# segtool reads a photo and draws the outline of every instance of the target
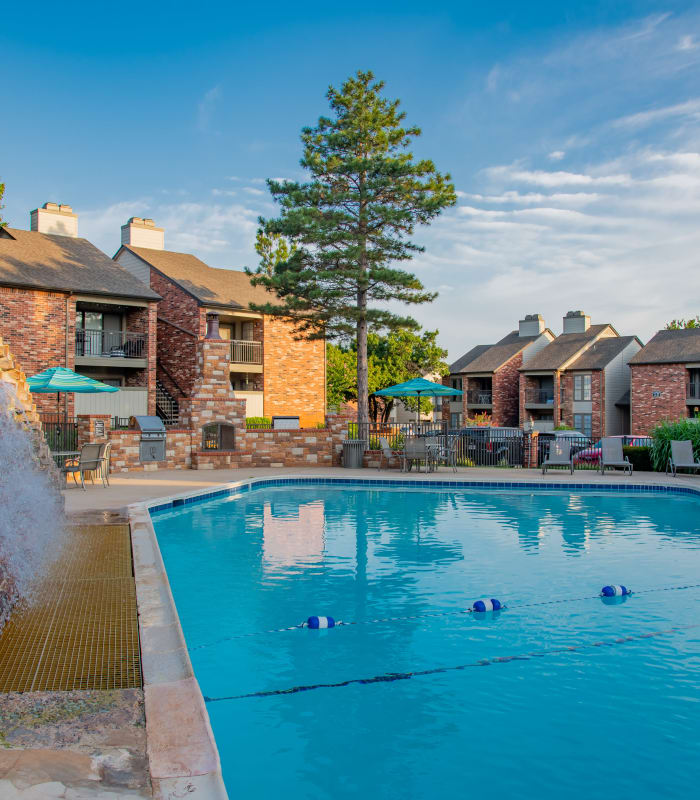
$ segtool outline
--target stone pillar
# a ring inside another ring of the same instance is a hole
[[[111,415],[96,414],[94,415],[77,415],[77,444],[79,450],[85,443],[101,443],[107,441],[111,427]]]

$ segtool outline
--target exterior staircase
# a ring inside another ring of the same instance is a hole
[[[156,379],[156,412],[166,426],[171,425],[176,425],[179,420],[179,405],[177,400],[171,394],[161,381]]]

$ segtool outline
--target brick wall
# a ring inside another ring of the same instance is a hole
[[[605,413],[605,380],[603,372],[599,370],[596,370],[591,373],[591,391],[592,429],[591,438],[598,439],[606,435]]]
[[[145,370],[126,370],[126,385],[147,387],[148,393],[148,415],[155,415],[155,394],[157,343],[157,309],[159,305],[155,302],[150,302],[147,307],[134,308],[127,313],[125,321],[126,330],[138,333],[144,333],[147,337],[147,347],[145,355],[148,365]]]
[[[74,369],[75,313],[75,300],[63,293],[0,287],[0,335],[22,367],[26,375],[32,375],[54,366],[65,366]],[[56,395],[38,394],[34,399],[39,410],[55,413],[57,409]],[[68,394],[68,414],[73,415],[73,397]],[[68,360],[66,360],[66,335],[69,341]],[[60,407],[63,412],[66,396],[61,397]],[[68,314],[68,334],[66,334],[66,318]]]
[[[688,373],[684,364],[632,364],[631,369],[631,435],[648,435],[655,426],[665,420],[675,420],[690,416],[686,402],[686,386]],[[661,392],[658,398],[653,397],[654,392]]]
[[[519,423],[519,381],[520,375],[519,370],[522,365],[522,353],[518,353],[492,375],[492,426],[517,427]]]
[[[560,420],[554,424],[562,424],[572,428],[574,427],[573,414],[573,394],[574,378],[573,373],[565,373],[561,375],[560,386],[563,390],[564,398],[560,406],[561,411]]]
[[[321,340],[316,341],[294,340],[292,324],[266,316],[263,321],[264,375],[264,415],[270,417],[277,415],[299,415],[301,426],[310,427],[324,420],[325,410],[325,343]]]

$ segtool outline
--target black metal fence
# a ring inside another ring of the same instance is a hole
[[[45,438],[51,451],[76,451],[78,438],[77,431],[77,420],[58,413],[50,413],[42,412],[40,415]]]
[[[142,333],[123,331],[81,329],[76,331],[76,356],[97,356],[135,358],[145,358],[147,354],[147,344],[146,335]]]
[[[122,417],[114,416],[112,418],[112,422],[111,426],[112,430],[124,430],[129,428],[130,417]]]

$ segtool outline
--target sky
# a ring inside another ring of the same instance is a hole
[[[527,313],[541,313],[557,335],[567,310],[583,309],[594,323],[609,322],[622,334],[637,334],[645,342],[670,319],[700,314],[700,9],[695,2],[612,1],[401,3],[304,4],[168,3],[39,3],[5,2],[0,37],[3,109],[0,125],[0,182],[6,183],[3,217],[13,227],[28,228],[30,210],[48,201],[70,204],[79,216],[79,233],[112,256],[119,246],[120,226],[131,216],[149,216],[165,229],[166,248],[193,253],[212,266],[241,268],[258,264],[253,248],[258,216],[275,216],[265,178],[303,179],[299,132],[327,112],[326,91],[360,69],[371,69],[423,133],[412,148],[416,156],[433,158],[439,170],[452,174],[459,203],[413,237],[425,250],[410,267],[428,288],[440,292],[436,302],[409,311],[426,329],[437,329],[452,361],[476,344],[498,341]]]

